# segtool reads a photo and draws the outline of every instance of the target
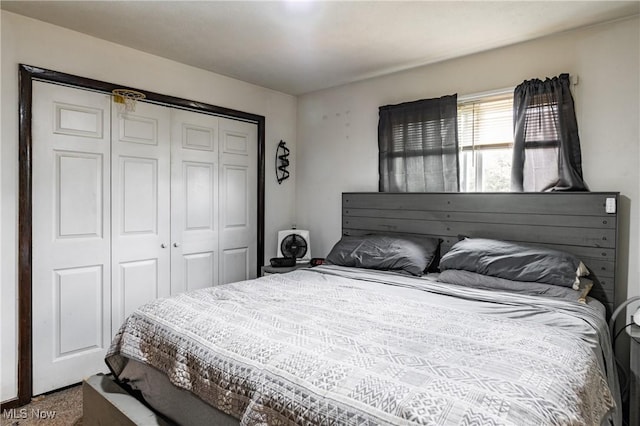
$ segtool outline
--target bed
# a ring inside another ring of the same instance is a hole
[[[604,212],[608,198],[619,199],[617,193],[525,194],[408,194],[348,193],[343,194],[343,237],[328,256],[331,264],[192,292],[146,304],[129,317],[114,340],[106,359],[114,377],[143,394],[147,402],[166,418],[181,424],[330,424],[334,425],[471,424],[621,424],[620,398],[606,320],[614,302],[617,214]],[[531,278],[531,268],[512,268],[513,260],[530,249],[536,259],[560,252],[584,264],[556,263],[570,266],[571,280],[550,277],[543,271],[556,269],[554,262],[533,273],[545,278]],[[464,269],[466,264],[485,265],[485,257],[465,262],[489,241],[488,257],[507,259],[511,267],[474,271]],[[398,264],[378,266],[394,258],[385,251],[378,257],[352,256],[354,245],[399,247]],[[442,271],[432,274],[424,272],[440,264]],[[506,246],[512,255],[494,255]],[[579,275],[583,266],[590,272],[587,278]],[[583,282],[592,290],[586,298]],[[406,260],[415,257],[425,264]],[[404,244],[393,245],[398,237]]]

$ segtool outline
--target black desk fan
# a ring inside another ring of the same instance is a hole
[[[280,244],[280,250],[284,257],[288,258],[292,258],[296,259],[303,258],[307,252],[307,241],[300,235],[295,233],[291,233],[282,240]]]
[[[271,266],[277,267],[294,266],[299,262],[306,262],[310,260],[309,239],[309,231],[305,230],[299,230],[295,229],[283,230],[278,232],[278,238],[277,257],[271,259]]]

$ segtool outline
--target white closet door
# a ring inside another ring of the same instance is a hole
[[[170,294],[170,124],[171,114],[169,108],[138,101],[135,112],[120,111],[119,105],[114,103],[112,109],[112,310],[112,332],[115,334],[127,316],[144,303]]]
[[[33,348],[33,393],[38,394],[79,382],[85,377],[106,370],[103,358],[111,340],[110,325],[110,160],[109,95],[40,82],[33,82],[33,166],[32,170],[33,188],[33,261],[32,266],[33,298],[32,302]]]
[[[219,273],[218,190],[218,117],[182,110],[172,109],[172,133],[171,166],[172,174],[171,217],[171,294],[217,285]]]
[[[220,157],[220,191],[221,269],[220,283],[229,283],[256,277],[257,251],[257,125],[232,119],[219,118]]]

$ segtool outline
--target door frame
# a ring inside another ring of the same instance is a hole
[[[17,397],[2,403],[0,409],[4,410],[17,407],[30,402],[33,390],[32,335],[32,165],[32,97],[34,80],[63,85],[111,94],[112,90],[118,88],[130,89],[142,92],[146,95],[145,101],[156,104],[208,114],[242,120],[256,124],[258,141],[257,152],[257,254],[255,267],[258,277],[264,256],[265,171],[265,120],[264,116],[190,100],[128,87],[23,64],[19,64],[19,180],[18,231],[18,349],[17,353],[18,365],[18,390]]]

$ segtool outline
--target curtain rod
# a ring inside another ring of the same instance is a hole
[[[512,87],[508,87],[480,92],[472,93],[458,96],[458,102],[461,103],[468,102],[487,97],[504,95],[513,93],[517,84]],[[571,86],[575,86],[579,84],[579,76],[576,74],[570,74],[570,80]]]
[[[509,87],[500,89],[496,89],[487,91],[468,94],[458,96],[458,103],[462,103],[484,98],[492,96],[496,96],[509,94],[513,94],[515,87],[514,85],[513,87]]]

